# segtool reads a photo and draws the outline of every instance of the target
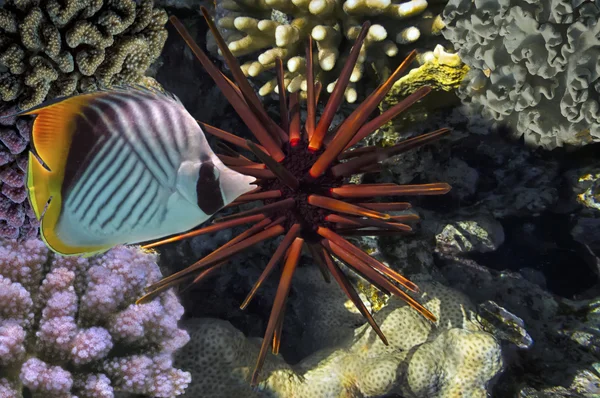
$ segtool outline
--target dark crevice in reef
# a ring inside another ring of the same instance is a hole
[[[524,268],[531,268],[543,273],[549,291],[563,297],[572,298],[590,288],[596,283],[597,277],[583,255],[582,245],[574,240],[570,234],[571,227],[571,216],[546,212],[537,217],[508,217],[501,220],[505,234],[505,241],[496,251],[488,253],[474,253],[467,256],[478,263],[499,271],[506,270],[517,272]]]

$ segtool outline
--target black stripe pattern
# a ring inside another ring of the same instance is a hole
[[[120,90],[95,97],[75,120],[75,132],[67,160],[62,188],[63,202],[63,215],[66,211],[70,222],[95,235],[123,234],[159,225],[166,215],[169,197],[175,192],[179,167],[184,160],[210,158],[211,151],[200,129],[180,103],[172,98],[149,91],[131,90]],[[203,196],[208,193],[212,198],[200,207],[205,212],[222,207],[222,200],[216,168],[211,164],[205,168],[201,166],[201,175],[208,178],[209,188],[203,187]]]

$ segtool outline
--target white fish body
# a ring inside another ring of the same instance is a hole
[[[179,101],[166,95],[146,90],[130,89],[117,89],[71,97],[29,110],[24,114],[38,114],[33,126],[32,141],[34,149],[47,168],[31,153],[28,174],[29,196],[36,213],[42,220],[41,229],[42,237],[53,250],[66,255],[99,252],[120,244],[143,242],[186,231],[200,224],[221,208],[253,188],[254,179],[227,168],[210,148],[200,127]],[[49,199],[51,203],[43,210]]]

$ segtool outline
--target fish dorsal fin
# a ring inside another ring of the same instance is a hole
[[[174,101],[179,104],[183,105],[180,99],[174,94],[168,91],[159,89],[158,87],[146,86],[141,84],[132,83],[128,84],[118,85],[107,87],[101,86],[98,92],[107,92],[112,93],[119,92],[129,94],[133,93],[144,94],[153,97],[160,97],[158,98]]]
[[[69,97],[50,102],[23,112],[22,115],[37,115],[32,128],[32,137],[31,141],[33,149],[40,158],[53,174],[58,173],[62,174],[71,142],[77,116],[81,113],[83,108],[93,99],[97,97],[106,95],[106,93],[100,92]]]

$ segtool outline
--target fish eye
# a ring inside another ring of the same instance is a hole
[[[199,183],[211,183],[217,181],[219,178],[219,171],[212,162],[208,161],[209,162],[203,162],[200,167],[198,179]]]

